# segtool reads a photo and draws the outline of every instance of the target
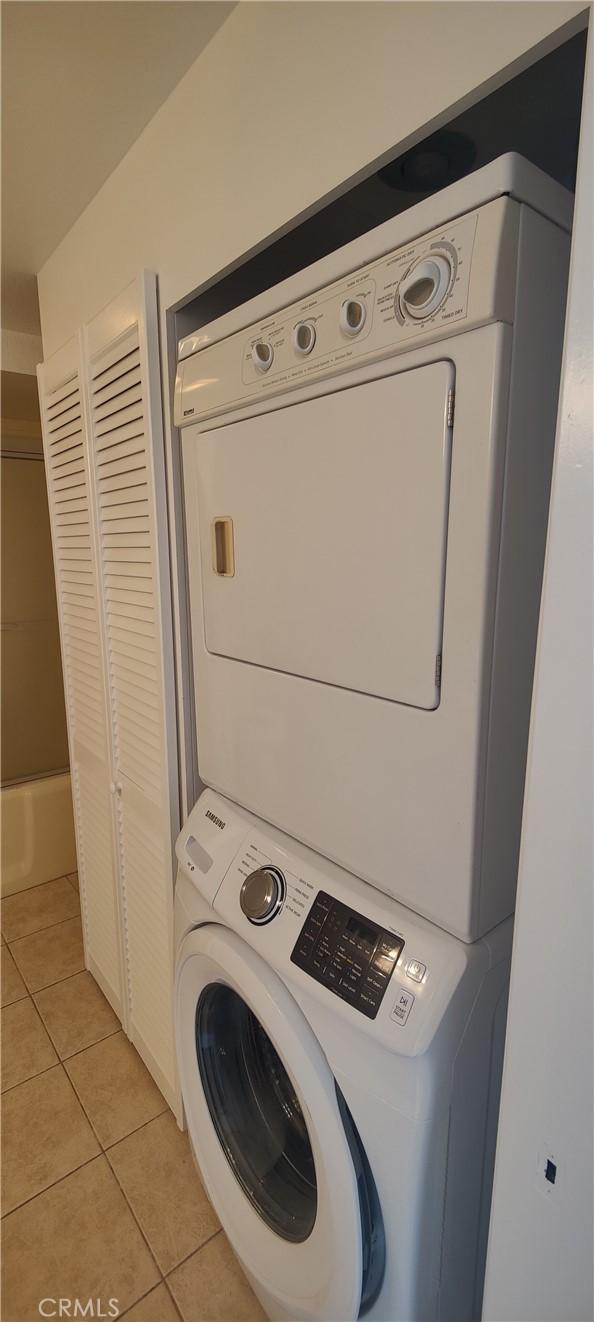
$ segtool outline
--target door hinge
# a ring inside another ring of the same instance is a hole
[[[447,402],[446,424],[448,428],[453,427],[455,403],[455,392],[453,388],[448,391]]]
[[[441,652],[436,656],[435,669],[435,685],[438,689],[441,684],[442,662],[442,656]]]

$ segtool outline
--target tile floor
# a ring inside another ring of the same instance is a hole
[[[264,1315],[232,1253],[195,1171],[186,1135],[180,1132],[163,1098],[91,975],[84,969],[77,877],[73,874],[1,900],[2,1044],[2,1322],[39,1322],[39,1302],[44,1299],[101,1300],[106,1313],[113,1298],[127,1322],[259,1322]]]

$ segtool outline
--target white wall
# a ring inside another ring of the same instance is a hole
[[[2,370],[23,374],[35,375],[37,364],[43,360],[42,337],[3,328],[1,332],[0,349],[0,358]]]
[[[533,708],[512,971],[512,980],[484,1311],[489,1322],[591,1322],[594,1315],[593,1255],[594,1225],[593,1079],[594,1075],[592,674],[593,598],[593,309],[592,305],[593,149],[592,48],[584,100],[565,351]],[[555,1185],[546,1182],[543,1170],[549,1156],[558,1167]]]
[[[365,0],[361,3],[240,3],[176,88],[41,271],[39,285],[44,350],[47,357],[128,282],[142,265],[159,272],[161,307],[166,308],[273,231],[410,136],[489,80],[584,9],[583,3],[375,3]]]

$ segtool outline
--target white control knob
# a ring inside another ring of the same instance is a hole
[[[443,302],[449,289],[452,272],[451,260],[441,254],[419,259],[406,274],[399,286],[398,297],[402,314],[414,320],[421,320],[430,316]]]
[[[361,332],[366,321],[367,309],[364,301],[360,299],[351,298],[344,301],[341,307],[339,321],[342,332],[350,337],[355,336]]]
[[[286,884],[284,876],[280,869],[267,865],[251,873],[244,881],[240,893],[240,906],[249,921],[257,925],[261,925],[271,920],[282,906],[286,892]]]
[[[251,353],[253,363],[257,371],[261,373],[267,372],[272,365],[274,354],[272,346],[268,341],[258,340],[253,346]]]
[[[316,341],[316,332],[315,327],[312,322],[306,321],[298,324],[293,333],[293,345],[295,352],[301,356],[305,356],[311,353]]]

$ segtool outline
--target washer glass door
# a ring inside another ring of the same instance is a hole
[[[291,992],[272,968],[238,935],[214,922],[190,931],[180,946],[176,971],[176,1041],[182,1092],[190,1137],[206,1190],[232,1245],[269,1316],[306,1322],[326,1316],[352,1322],[379,1287],[383,1266],[383,1247],[363,1211],[361,1189],[367,1175],[352,1140],[354,1127],[337,1094],[334,1077],[316,1035]]]
[[[226,1156],[248,1198],[264,1221],[280,1236],[295,1243],[305,1240],[313,1230],[317,1208],[317,1185],[314,1159],[304,1115],[289,1075],[263,1027],[248,1005],[230,986],[216,982],[203,990],[196,1011],[196,1047],[200,1074],[211,1117]]]

